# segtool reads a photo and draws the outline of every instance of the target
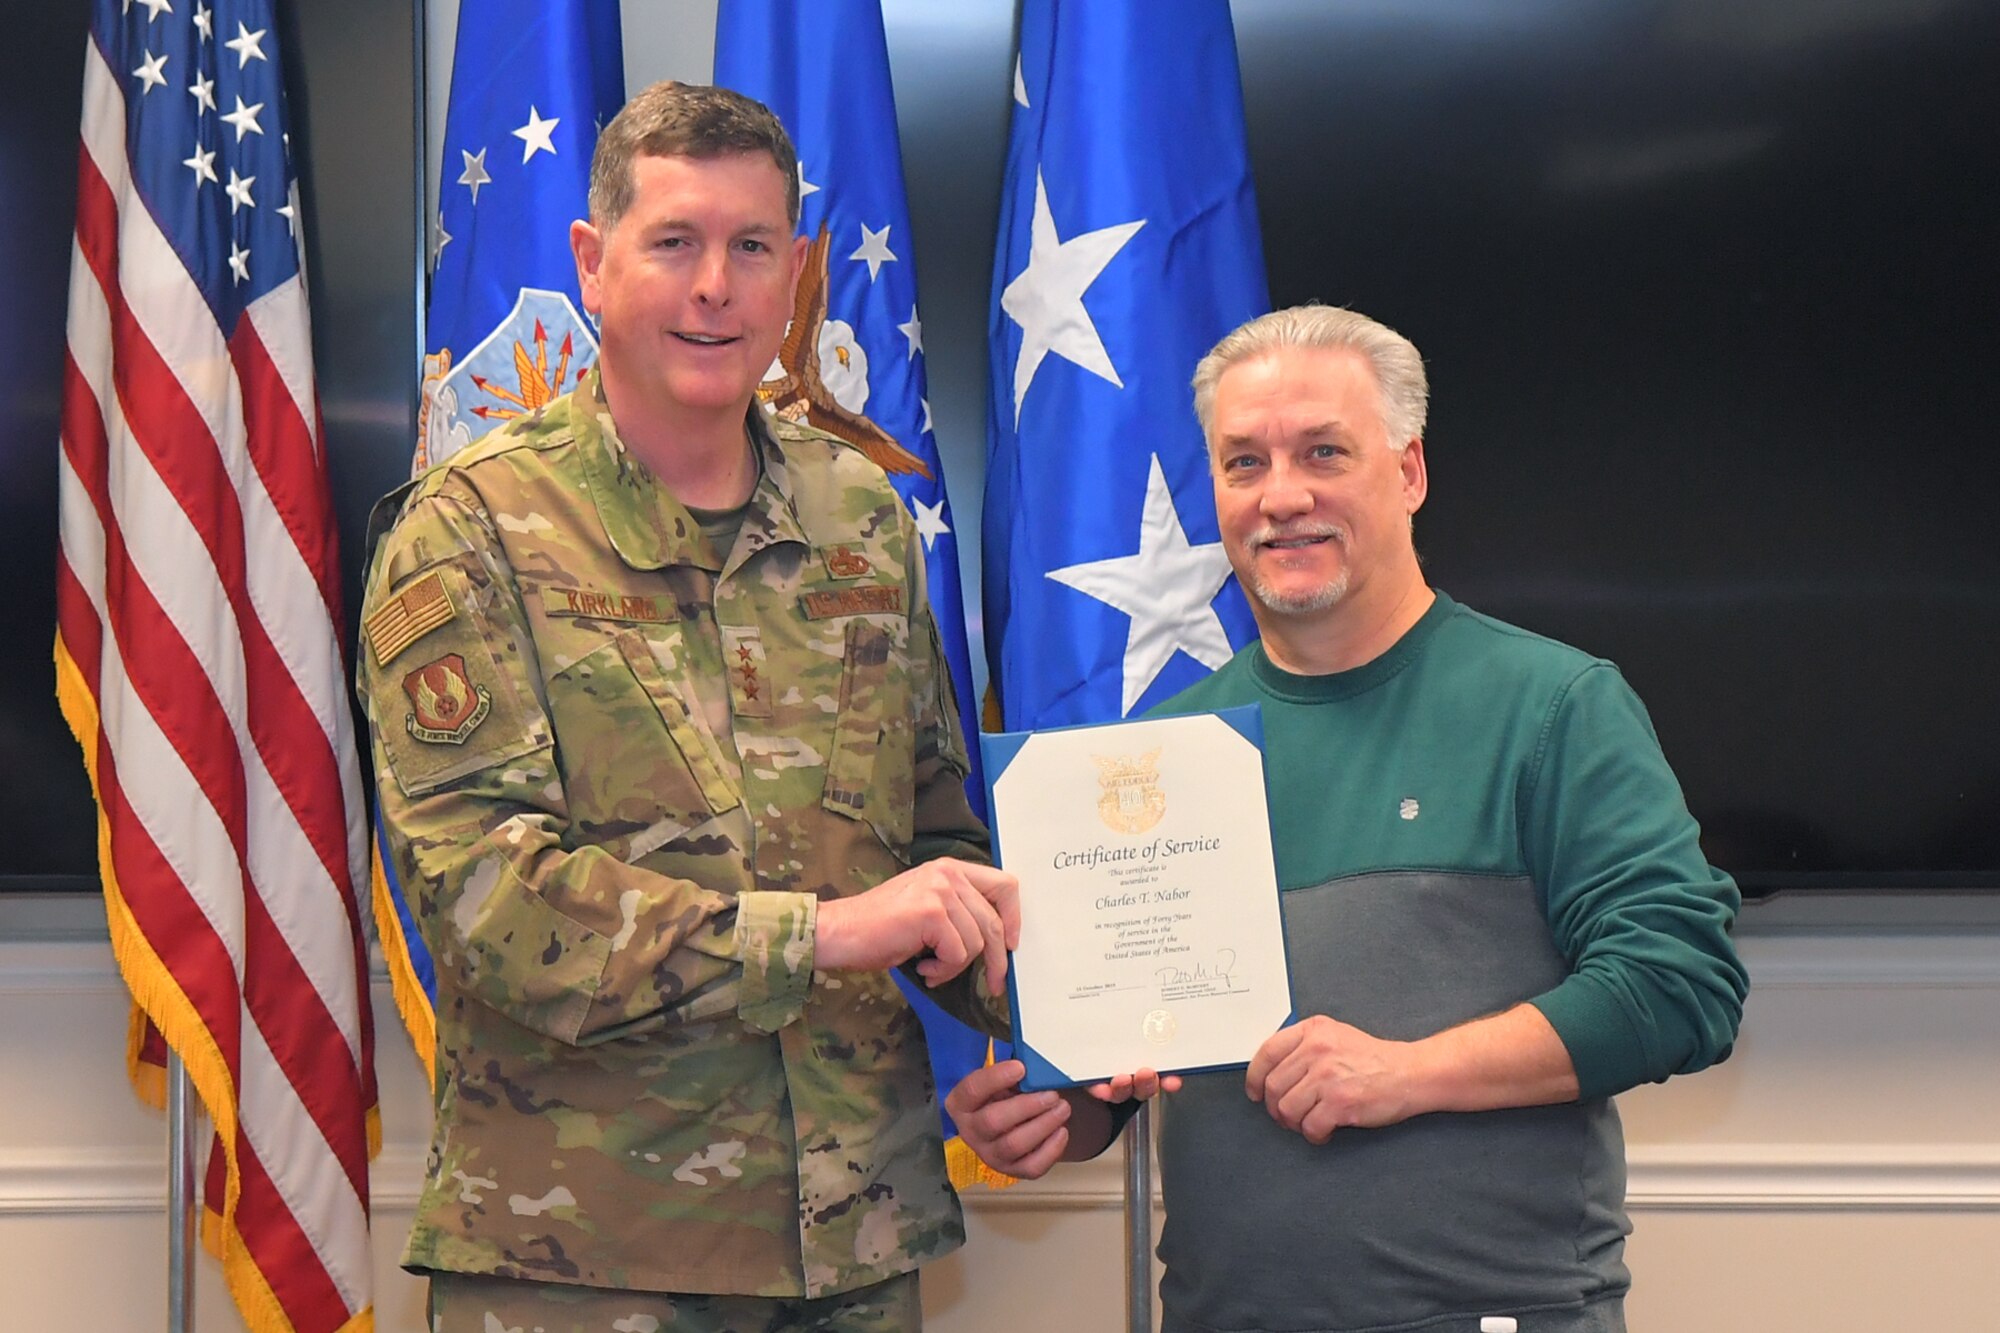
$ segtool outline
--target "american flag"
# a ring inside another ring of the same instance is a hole
[[[376,1102],[363,937],[355,890],[365,872],[366,838],[340,639],[335,536],[314,392],[297,200],[269,0],[95,0],[87,54],[63,403],[57,691],[98,796],[100,861],[114,950],[137,1007],[181,1056],[217,1131],[206,1232],[249,1329],[308,1333],[371,1327],[367,1174]]]

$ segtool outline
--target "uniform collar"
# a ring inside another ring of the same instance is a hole
[[[654,570],[671,565],[692,565],[720,573],[724,564],[684,505],[625,446],[613,420],[595,367],[574,390],[572,411],[575,436],[586,484],[610,544],[629,567]],[[811,545],[797,512],[784,450],[769,426],[762,406],[753,401],[746,414],[746,428],[762,459],[761,476],[746,509],[736,549],[744,555],[785,541]]]

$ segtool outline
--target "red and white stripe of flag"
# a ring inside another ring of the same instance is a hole
[[[345,1333],[371,1329],[367,1176],[375,1095],[364,944],[355,890],[366,878],[366,836],[340,640],[335,536],[317,425],[305,294],[298,277],[259,300],[226,335],[131,184],[120,82],[89,44],[62,417],[61,548],[58,566],[58,691],[98,792],[100,857],[116,954],[136,1002],[182,1056],[226,1153],[226,1197],[210,1200],[229,1286],[251,1330]]]

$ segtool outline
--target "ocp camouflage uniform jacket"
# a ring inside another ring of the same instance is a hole
[[[873,463],[827,435],[750,412],[764,470],[726,565],[679,502],[622,449],[593,375],[577,391],[451,458],[378,508],[378,526],[393,519],[368,572],[359,686],[371,719],[382,819],[437,970],[436,1118],[426,1181],[404,1265],[608,1287],[818,1297],[904,1272],[963,1243],[961,1209],[945,1178],[934,1091],[919,1021],[886,972],[814,972],[817,901],[867,890],[913,863],[944,854],[986,860],[987,838],[964,799],[965,755],[908,514]],[[1004,1001],[987,998],[976,966],[938,994],[949,1011],[1004,1034]]]

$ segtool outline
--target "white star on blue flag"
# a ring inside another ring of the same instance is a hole
[[[1008,730],[1110,720],[1159,702],[1218,666],[1255,634],[1245,598],[1228,575],[1215,518],[1205,449],[1187,383],[1199,358],[1226,332],[1269,307],[1247,156],[1234,42],[1226,0],[1162,0],[1146,5],[1023,0],[1005,189],[994,271],[984,551],[987,654]]]
[[[584,314],[568,237],[570,224],[587,213],[588,170],[598,128],[623,104],[623,54],[617,7],[597,0],[485,0],[460,8],[442,157],[447,179],[458,188],[440,190],[427,327],[425,402],[418,467],[434,462],[570,388],[597,359],[593,327]]]
[[[889,480],[912,511],[926,557],[928,593],[962,719],[969,730],[976,725],[956,541],[937,448],[931,436],[912,246],[903,238],[892,251],[889,237],[907,238],[910,232],[885,34],[878,4],[855,0],[834,4],[796,4],[789,0],[727,0],[718,11],[715,79],[771,106],[793,136],[801,161],[801,182],[809,175],[815,188],[803,191],[801,232],[815,237],[823,225],[852,262],[833,262],[827,278],[827,319],[850,326],[867,368],[866,416],[920,464],[920,469],[890,472]],[[987,1039],[950,1019],[898,973],[893,973],[924,1021],[938,1087],[944,1092],[987,1055]],[[985,790],[975,752],[967,791],[976,811],[985,810]],[[946,1135],[956,1132],[944,1115]]]

